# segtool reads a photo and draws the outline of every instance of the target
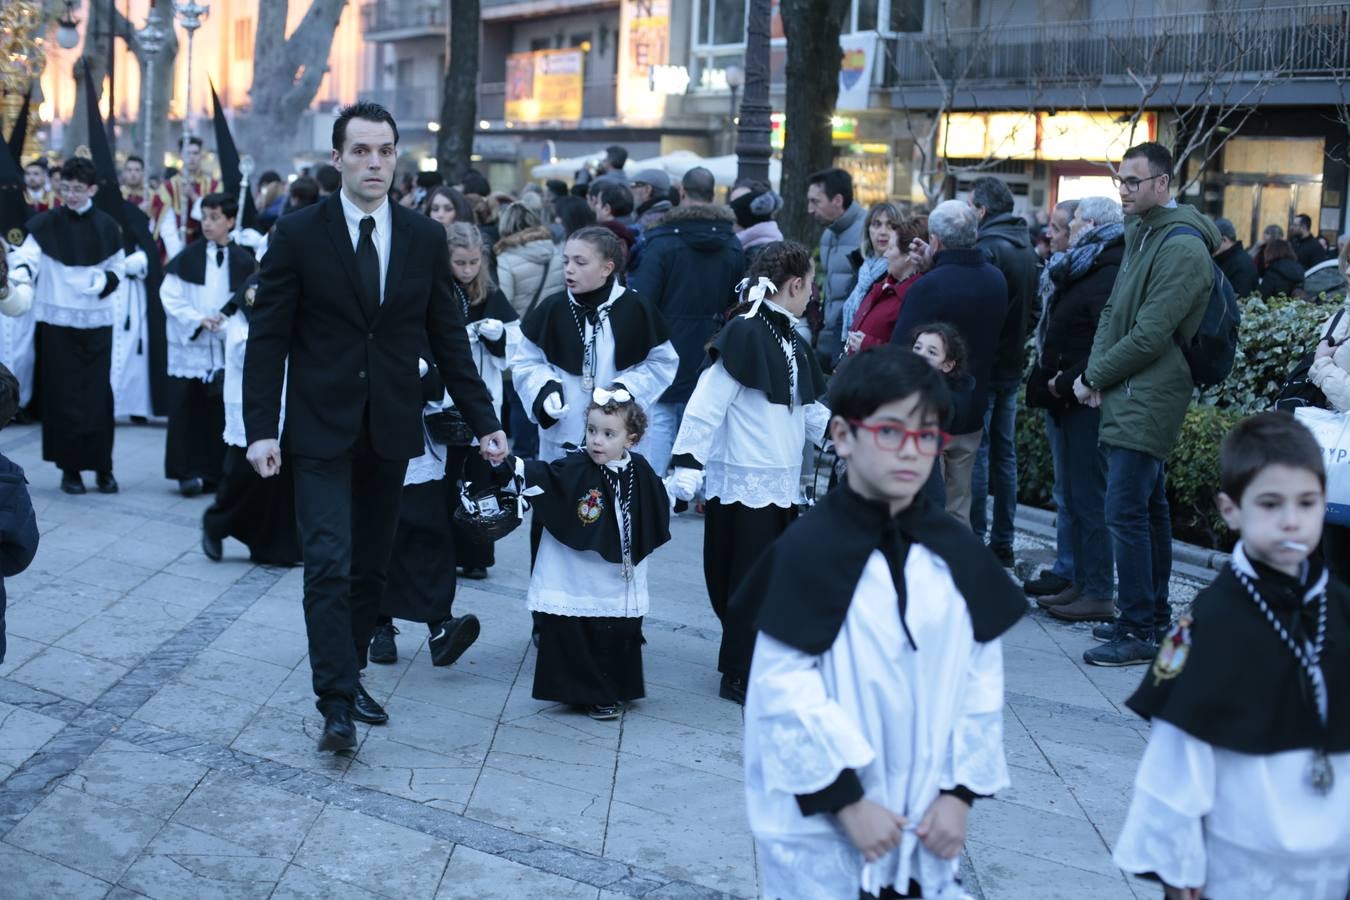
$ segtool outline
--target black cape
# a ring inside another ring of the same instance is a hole
[[[733,607],[763,600],[756,628],[776,639],[812,656],[822,654],[832,646],[846,617],[864,567],[874,549],[885,551],[896,584],[903,623],[907,597],[902,565],[910,544],[921,544],[944,560],[969,610],[976,642],[990,642],[1011,628],[1027,610],[1026,597],[972,530],[919,495],[908,509],[893,518],[884,504],[865,499],[844,482],[803,515],[759,558],[732,600]]]
[[[819,399],[827,393],[825,377],[817,358],[796,335],[787,316],[761,306],[756,315],[748,319],[740,315],[735,316],[718,332],[709,345],[708,354],[711,362],[721,361],[728,373],[745,387],[762,391],[773,404],[804,406]],[[790,374],[780,340],[780,335],[792,340],[797,363],[798,381],[796,398],[789,398]]]
[[[1269,754],[1316,747],[1331,753],[1350,753],[1350,590],[1335,580],[1329,581],[1327,635],[1321,659],[1328,691],[1329,730],[1323,732],[1308,677],[1229,566],[1219,573],[1214,582],[1197,594],[1192,608],[1189,645],[1179,671],[1175,669],[1176,651],[1165,640],[1158,657],[1126,705],[1145,719],[1159,718],[1216,747],[1248,754]],[[1317,603],[1303,604],[1304,587],[1295,580],[1255,563],[1257,588],[1295,640],[1301,642],[1315,634]]]
[[[573,450],[554,462],[529,461],[524,464],[526,485],[542,487],[543,494],[528,498],[535,515],[539,516],[550,535],[572,550],[597,552],[608,562],[619,564],[623,562],[620,529],[614,514],[614,491],[598,465],[583,450]],[[631,462],[622,477],[635,479],[632,486],[632,561],[635,565],[670,539],[669,528],[670,505],[663,483],[643,456],[630,452]]]
[[[66,266],[73,267],[97,266],[116,254],[122,247],[122,235],[115,218],[93,206],[85,214],[79,214],[64,206],[35,215],[29,220],[26,227],[45,255]]]
[[[172,274],[191,284],[204,285],[206,276],[207,250],[216,248],[210,241],[202,240],[190,244],[169,262],[165,269],[166,274]],[[226,265],[228,272],[228,288],[232,293],[238,291],[259,268],[252,251],[231,242],[227,249]]]
[[[616,298],[608,310],[608,322],[615,344],[615,365],[618,372],[627,369],[643,361],[653,349],[669,340],[668,326],[659,312],[636,292],[629,289]],[[550,363],[575,376],[582,376],[584,349],[574,316],[569,308],[571,301],[565,291],[542,300],[523,320],[522,329],[523,335],[541,349]]]

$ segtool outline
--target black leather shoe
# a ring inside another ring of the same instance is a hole
[[[380,704],[371,697],[362,684],[358,682],[351,717],[355,720],[374,725],[383,724],[388,721],[388,714]]]
[[[727,675],[723,675],[719,689],[719,697],[744,706],[746,697],[746,683],[744,679]]]
[[[460,570],[460,576],[465,579],[472,580],[485,580],[488,576],[488,570],[484,567],[465,567]]]
[[[394,636],[399,633],[398,629],[391,624],[376,625],[368,652],[368,660],[373,663],[382,664],[392,664],[398,661],[397,650]]]
[[[116,494],[119,490],[119,486],[111,471],[96,474],[96,486],[99,493],[104,494]]]
[[[318,750],[326,752],[335,752],[354,749],[356,745],[356,735],[351,712],[345,708],[336,708],[325,713],[323,732],[318,742]]]
[[[212,537],[203,525],[201,536],[201,548],[205,556],[209,559],[216,562],[221,561],[223,554],[223,544],[221,539]]]
[[[180,494],[184,497],[194,497],[200,495],[203,490],[203,484],[200,478],[179,479],[179,488]]]
[[[81,495],[87,492],[86,488],[82,480],[82,475],[78,472],[63,472],[60,485],[60,489],[65,493],[73,495]]]
[[[438,667],[451,665],[473,644],[480,635],[481,627],[478,619],[472,614],[460,617],[448,619],[441,623],[436,633],[431,636],[429,646],[433,665]]]

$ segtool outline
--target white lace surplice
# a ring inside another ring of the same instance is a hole
[[[955,881],[957,861],[942,860],[924,849],[912,831],[905,832],[899,849],[868,865],[829,815],[802,816],[795,797],[828,787],[846,767],[856,769],[868,797],[917,823],[941,790],[961,785],[986,796],[1009,785],[1002,733],[1003,682],[1001,643],[976,644],[968,611],[943,561],[920,545],[913,546],[905,565],[908,600],[906,621],[920,651],[910,649],[901,626],[895,587],[883,555],[875,550],[865,566],[841,632],[823,656],[808,656],[762,633],[756,643],[745,716],[746,785],[750,824],[758,845],[765,896],[825,900],[857,896],[860,888],[876,895],[882,887],[920,882],[926,897],[962,897]]]
[[[1117,865],[1131,873],[1154,873],[1178,888],[1204,886],[1206,900],[1345,900],[1350,889],[1350,754],[1335,754],[1331,760],[1337,776],[1332,792],[1323,798],[1312,792],[1305,781],[1313,751],[1303,750],[1266,755],[1243,754],[1215,748],[1165,721],[1156,719],[1136,776],[1133,800],[1113,856]]]
[[[771,402],[763,391],[746,387],[734,379],[719,360],[700,375],[699,381],[688,403],[672,454],[690,454],[704,464],[704,496],[753,508],[770,506],[789,507],[801,500],[802,451],[806,443],[820,444],[831,414],[821,402],[792,408]]]

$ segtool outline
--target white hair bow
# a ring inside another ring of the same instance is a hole
[[[633,398],[630,392],[622,387],[620,387],[612,391],[607,390],[603,388],[595,388],[592,395],[592,399],[595,404],[602,407],[607,405],[612,401],[620,405],[632,402]]]
[[[737,287],[737,291],[743,293],[746,299],[750,301],[753,306],[741,317],[750,318],[756,315],[762,303],[768,294],[776,294],[778,289],[773,281],[764,276],[759,276],[756,284],[750,286],[748,277],[742,280]]]

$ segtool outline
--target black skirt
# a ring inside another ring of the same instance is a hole
[[[212,483],[218,483],[222,475],[226,447],[222,435],[224,428],[224,407],[222,394],[200,379],[169,377],[171,404],[165,446],[165,474],[167,478],[177,480],[196,478]]]
[[[449,515],[447,480],[437,480],[403,487],[398,523],[380,610],[384,616],[431,624],[450,618],[456,587],[456,555]]]
[[[645,696],[641,649],[643,642],[641,617],[577,617],[535,612],[534,617],[540,636],[532,695],[535,699],[584,706],[609,704],[639,699]]]
[[[222,475],[214,501],[203,516],[203,528],[209,536],[218,539],[234,537],[249,547],[251,561],[267,565],[292,566],[302,563],[302,555],[296,522],[293,473],[285,463],[278,474],[265,479],[258,475],[248,462],[244,448],[227,445]]]
[[[110,379],[112,347],[112,327],[81,329],[41,323],[38,329],[43,346],[38,358],[42,391],[42,425],[43,459],[54,463],[63,471],[111,472],[114,430],[113,395]]]

